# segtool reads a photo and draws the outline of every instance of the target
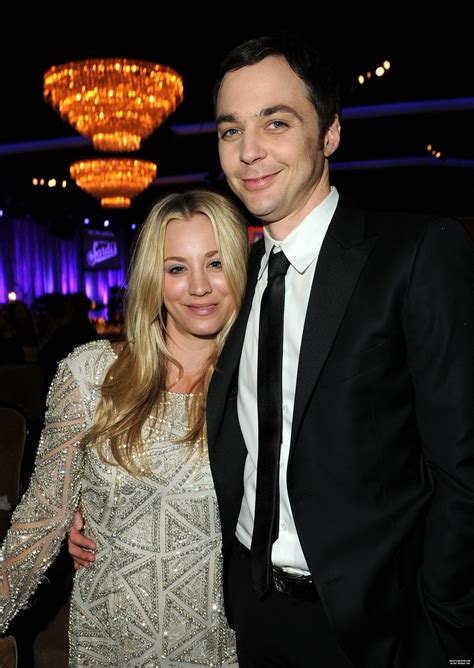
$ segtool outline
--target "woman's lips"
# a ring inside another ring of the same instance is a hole
[[[187,305],[195,315],[201,315],[205,316],[214,313],[217,308],[217,304],[213,303],[214,304],[193,304]]]

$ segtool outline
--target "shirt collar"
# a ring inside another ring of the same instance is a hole
[[[329,195],[314,209],[304,219],[286,238],[281,241],[273,240],[265,226],[263,232],[265,248],[265,254],[258,275],[259,281],[267,266],[270,252],[274,246],[281,249],[297,272],[303,274],[313,261],[317,258],[324,238],[339,200],[338,190],[332,185]]]

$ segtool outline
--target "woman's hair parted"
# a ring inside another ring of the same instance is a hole
[[[218,193],[202,190],[194,190],[183,193],[171,194],[161,199],[151,210],[140,232],[130,265],[128,286],[126,294],[125,325],[126,342],[122,351],[110,368],[100,389],[101,398],[94,417],[94,424],[83,440],[83,445],[94,444],[103,460],[108,461],[107,452],[109,448],[115,463],[136,475],[148,469],[141,433],[144,423],[154,410],[160,410],[166,388],[168,364],[180,365],[170,354],[166,342],[166,311],[163,298],[164,272],[164,242],[168,223],[175,219],[186,221],[198,213],[207,216],[212,225],[225,278],[234,301],[234,312],[216,338],[215,349],[201,378],[193,389],[193,398],[187,403],[190,428],[185,440],[191,444],[198,442],[204,444],[206,395],[211,376],[227,335],[239,311],[246,281],[246,267],[248,248],[245,218],[228,198]]]

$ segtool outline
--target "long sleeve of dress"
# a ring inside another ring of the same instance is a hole
[[[1,549],[0,560],[0,633],[4,633],[13,617],[27,602],[56,556],[66,532],[70,526],[80,490],[84,454],[79,442],[87,429],[85,408],[78,385],[67,362],[63,361],[59,366],[58,371],[49,391],[46,418],[37,453],[35,470],[28,488],[12,517],[12,523]]]

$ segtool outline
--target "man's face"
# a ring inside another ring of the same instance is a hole
[[[317,112],[309,99],[305,84],[291,69],[284,57],[270,56],[256,64],[227,73],[222,81],[217,100],[218,145],[221,165],[230,187],[252,214],[265,223],[284,223],[290,230],[330,193],[326,158],[335,150],[339,142],[339,123],[337,119],[321,142]]]

